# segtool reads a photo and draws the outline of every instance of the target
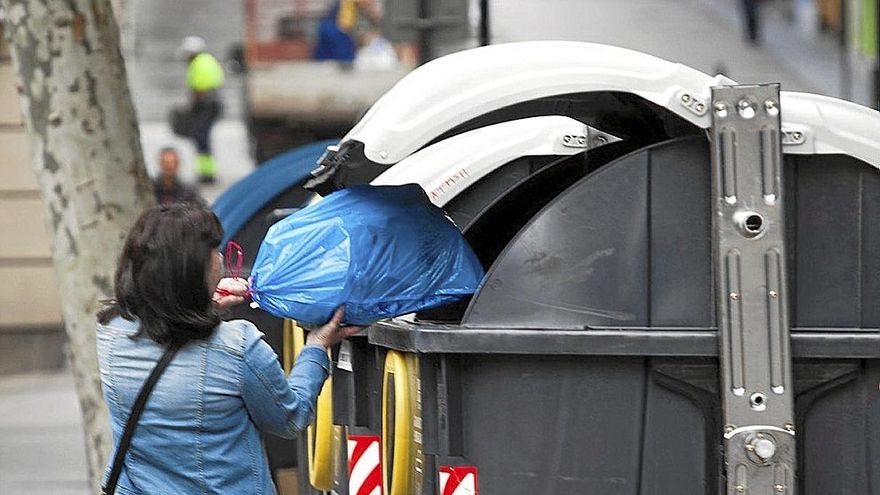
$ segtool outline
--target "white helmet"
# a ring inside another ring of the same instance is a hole
[[[187,36],[182,41],[176,51],[179,58],[187,58],[199,53],[205,51],[207,45],[205,40],[199,36]]]

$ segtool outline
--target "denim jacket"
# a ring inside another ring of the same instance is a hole
[[[310,422],[316,398],[329,371],[329,361],[325,350],[318,346],[305,346],[289,377],[285,377],[274,352],[253,324],[243,320],[222,322],[208,339],[189,343],[179,351],[161,377],[150,396],[131,443],[118,484],[117,493],[122,495],[199,494],[276,494],[259,431],[287,438],[293,437]],[[98,358],[104,397],[109,409],[115,450],[134,401],[146,378],[165,350],[147,337],[131,339],[139,324],[116,317],[110,324],[97,326]],[[106,483],[112,464],[112,456],[103,476]]]

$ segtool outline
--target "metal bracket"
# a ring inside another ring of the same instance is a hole
[[[585,124],[585,134],[565,134],[560,137],[563,146],[573,148],[592,149],[614,142],[620,141],[621,138],[592,127]]]
[[[712,88],[712,111],[711,146],[713,201],[713,234],[718,327],[719,331],[723,409],[725,429],[723,433],[727,471],[727,494],[795,494],[794,475],[796,465],[785,259],[780,111],[779,84]]]
[[[693,113],[699,116],[702,116],[706,114],[707,108],[705,101],[698,96],[683,91],[680,92],[678,97],[681,104],[683,106]]]
[[[800,129],[788,129],[782,128],[782,141],[783,145],[791,146],[804,144],[806,141],[806,137],[807,131]]]

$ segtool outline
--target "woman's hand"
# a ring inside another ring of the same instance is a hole
[[[244,302],[249,289],[247,280],[242,278],[222,278],[219,282],[213,297],[214,302],[220,309],[227,309],[240,303]]]
[[[319,345],[325,348],[328,348],[337,343],[363,330],[366,327],[360,326],[339,326],[344,316],[344,306],[340,306],[334,313],[329,322],[316,331],[310,332],[306,340],[306,345]]]

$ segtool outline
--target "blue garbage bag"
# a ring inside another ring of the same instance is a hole
[[[280,221],[270,228],[258,252],[251,274],[252,299],[263,309],[276,316],[289,318],[308,324],[321,324],[329,320],[334,310],[341,305],[345,306],[345,323],[365,326],[384,318],[393,317],[457,301],[475,292],[484,274],[483,268],[459,230],[441,210],[432,204],[419,186],[412,184],[401,186],[356,186],[332,193],[319,202],[303,209]]]

